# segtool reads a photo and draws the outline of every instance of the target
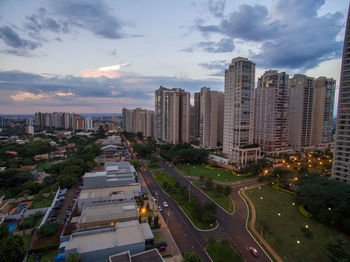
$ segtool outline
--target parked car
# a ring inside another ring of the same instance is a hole
[[[258,252],[257,249],[253,248],[254,247],[250,247],[248,248],[250,252],[251,252],[253,256],[257,257],[258,256]]]
[[[156,199],[155,197],[154,197],[152,197],[152,201],[154,201],[155,203]]]
[[[161,206],[158,206],[158,211],[162,211],[162,210]]]
[[[156,244],[155,245],[156,248],[160,248],[159,247],[163,246],[167,247],[167,243],[168,242],[162,241]]]
[[[163,204],[164,207],[168,207],[168,203],[164,201]]]
[[[164,246],[160,246],[158,249],[159,252],[165,251],[166,249],[166,247]]]

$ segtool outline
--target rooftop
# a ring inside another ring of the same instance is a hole
[[[146,240],[144,233],[140,224],[138,220],[134,220],[125,222],[117,223],[115,227],[93,230],[84,231],[75,233],[72,234],[68,244],[65,250],[77,249],[77,252],[80,254],[93,251],[102,250],[115,247],[116,246],[123,246],[143,242]],[[145,223],[147,228],[147,226],[149,227],[148,223]]]
[[[128,201],[124,202],[119,202],[107,203],[97,204],[85,206],[81,214],[80,218],[79,223],[88,223],[102,221],[118,220],[122,219],[135,217],[139,216],[136,203],[135,201]]]
[[[157,249],[152,249],[141,253],[130,256],[130,252],[128,251],[111,256],[109,258],[108,262],[164,262],[164,261]]]
[[[102,198],[110,196],[112,199],[115,198],[117,199],[120,195],[133,195],[137,192],[141,192],[141,188],[139,183],[134,183],[134,184],[123,186],[108,187],[104,188],[99,188],[83,189],[80,194],[79,199]]]

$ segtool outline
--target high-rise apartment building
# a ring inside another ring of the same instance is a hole
[[[178,88],[169,89],[161,86],[158,90],[155,91],[155,137],[158,140],[174,144],[183,143],[188,143],[190,140],[190,93]]]
[[[199,132],[200,146],[207,148],[215,148],[219,145],[222,145],[223,133],[223,108],[224,96],[222,92],[214,91],[210,91],[210,88],[202,88],[200,93],[195,93],[195,97],[199,100],[197,103],[195,101],[195,112],[199,110],[199,116],[195,119],[199,122],[194,124],[199,126]]]
[[[93,120],[91,117],[86,117],[85,120],[85,130],[92,130],[94,129]]]
[[[304,75],[300,74],[296,74],[289,82],[290,92],[290,107],[289,130],[289,143],[291,147],[295,150],[309,150],[311,145],[312,129],[313,103],[315,83],[314,78]]]
[[[238,166],[241,167],[252,161],[257,161],[260,157],[260,148],[254,145],[253,144],[254,110],[254,93],[255,71],[255,63],[254,63],[246,58],[238,57],[233,59],[227,70],[225,70],[225,82],[224,105],[224,120],[223,151],[229,158],[230,162],[234,163]]]
[[[146,137],[150,136],[154,137],[154,111],[139,108],[133,109],[129,109],[123,108],[122,114],[123,116],[123,129],[128,132],[139,133],[137,132],[142,132],[142,134]]]
[[[38,112],[36,113],[35,114],[35,124],[36,126],[45,127],[71,129],[75,130],[78,129],[84,129],[85,127],[85,118],[77,114],[71,113],[62,112],[46,113]]]
[[[132,132],[133,128],[132,129],[133,121],[133,110],[128,109],[124,108],[122,110],[122,118],[123,116],[122,124],[123,130],[127,132]]]
[[[277,70],[268,70],[258,80],[258,85],[255,91],[254,138],[254,143],[259,144],[262,150],[269,154],[276,155],[274,154],[286,153],[290,151],[288,144],[288,126],[289,100],[289,89],[288,85],[289,81],[289,76],[284,72],[278,73]]]
[[[200,101],[201,93],[194,93],[194,137],[198,139],[199,139],[200,135]]]
[[[335,145],[335,150],[333,156],[333,160],[332,173],[331,177],[344,182],[350,183],[350,65],[350,48],[349,50],[350,42],[350,9],[349,7],[344,43],[342,61],[342,66],[341,70],[339,91],[338,110],[337,124],[336,128]]]
[[[312,144],[314,145],[318,145],[332,142],[332,122],[333,118],[334,98],[336,82],[333,78],[320,77],[315,80],[313,111]]]

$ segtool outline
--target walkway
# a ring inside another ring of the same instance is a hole
[[[251,216],[250,227],[253,232],[257,237],[259,239],[260,243],[262,243],[269,252],[275,259],[276,261],[281,262],[283,261],[279,256],[272,248],[263,238],[258,232],[255,227],[256,216],[256,212],[255,207],[253,203],[246,194],[245,192],[247,189],[243,189],[242,191],[241,189],[241,193],[248,202],[251,208]],[[250,189],[258,186],[254,186],[249,188],[247,188]]]

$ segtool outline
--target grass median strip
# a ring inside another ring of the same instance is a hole
[[[235,171],[223,168],[213,168],[198,164],[184,165],[177,164],[176,167],[189,176],[198,177],[210,178],[215,181],[228,182],[233,182],[243,180],[248,178],[251,176],[242,175],[238,175]]]
[[[179,184],[169,173],[165,172],[160,172],[152,174],[153,176],[161,188],[166,192],[173,198],[186,214],[195,226],[200,229],[205,230],[211,229],[216,227],[215,208],[215,204],[211,202],[203,206],[199,205],[198,200],[195,196],[189,197],[189,193],[187,188]]]
[[[228,240],[226,239],[222,239],[222,240],[218,242],[214,241],[211,241],[207,247],[206,250],[209,255],[214,262],[242,262],[244,261],[240,255],[240,254],[235,251],[230,245]]]
[[[202,190],[202,192],[206,194],[211,198],[218,204],[223,208],[230,213],[231,213],[234,211],[234,207],[233,202],[229,195],[231,192],[227,195],[221,192],[218,192],[215,188],[211,190]],[[204,183],[199,181],[195,181],[193,182],[198,188],[202,189],[204,185]]]

